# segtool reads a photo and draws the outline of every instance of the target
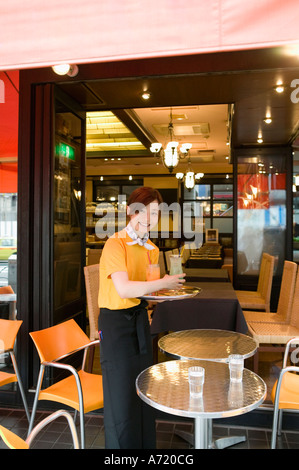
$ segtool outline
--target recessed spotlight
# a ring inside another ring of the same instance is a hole
[[[143,92],[141,96],[143,100],[149,100],[151,96],[151,93],[147,91]]]
[[[270,124],[272,122],[272,118],[270,117],[266,117],[262,120],[267,124]]]
[[[284,86],[282,80],[278,80],[276,84],[275,89],[277,93],[282,93],[284,90]]]
[[[262,143],[263,141],[263,139],[262,138],[258,138],[257,141],[258,143]]]
[[[129,178],[130,181],[134,178],[130,175]]]

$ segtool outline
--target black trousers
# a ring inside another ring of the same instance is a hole
[[[101,307],[99,319],[100,343],[100,358],[103,377],[105,442],[106,449],[140,449],[145,448],[152,449],[156,447],[155,424],[155,414],[154,409],[144,403],[138,396],[136,392],[135,381],[140,372],[152,365],[152,343],[146,306],[144,301],[139,305],[130,309],[116,310],[111,310]]]

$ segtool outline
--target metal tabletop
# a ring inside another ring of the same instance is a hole
[[[152,366],[141,373],[136,380],[136,387],[138,395],[144,402],[161,411],[179,416],[195,418],[195,448],[208,448],[210,443],[209,431],[211,419],[229,417],[249,412],[257,407],[264,401],[266,394],[266,386],[263,380],[252,371],[244,368],[243,381],[239,384],[230,383],[228,364],[210,361],[182,360],[176,360],[160,363]],[[195,399],[189,396],[188,368],[192,366],[200,366],[205,368],[205,381],[202,399]]]
[[[0,294],[0,302],[11,302],[16,301],[16,294],[14,293],[10,293],[12,294]]]
[[[171,333],[162,337],[158,342],[158,346],[161,351],[175,358],[182,359],[189,359],[204,360],[222,362],[227,362],[229,354],[241,354],[245,359],[255,354],[257,348],[257,344],[254,339],[249,336],[237,332],[214,329],[193,329],[181,331]]]

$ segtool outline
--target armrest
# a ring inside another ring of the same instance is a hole
[[[69,425],[73,440],[74,447],[75,449],[79,449],[79,445],[77,433],[75,425],[72,417],[69,413],[64,410],[58,410],[50,415],[44,419],[38,424],[35,427],[29,435],[26,440],[26,443],[30,446],[32,442],[39,432],[47,425],[56,419],[61,416],[64,416],[67,420]]]

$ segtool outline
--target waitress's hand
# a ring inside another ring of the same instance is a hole
[[[183,274],[171,275],[171,276],[166,274],[163,278],[163,288],[166,289],[179,289],[185,283],[185,279],[183,278],[187,275],[185,273],[181,273]]]

